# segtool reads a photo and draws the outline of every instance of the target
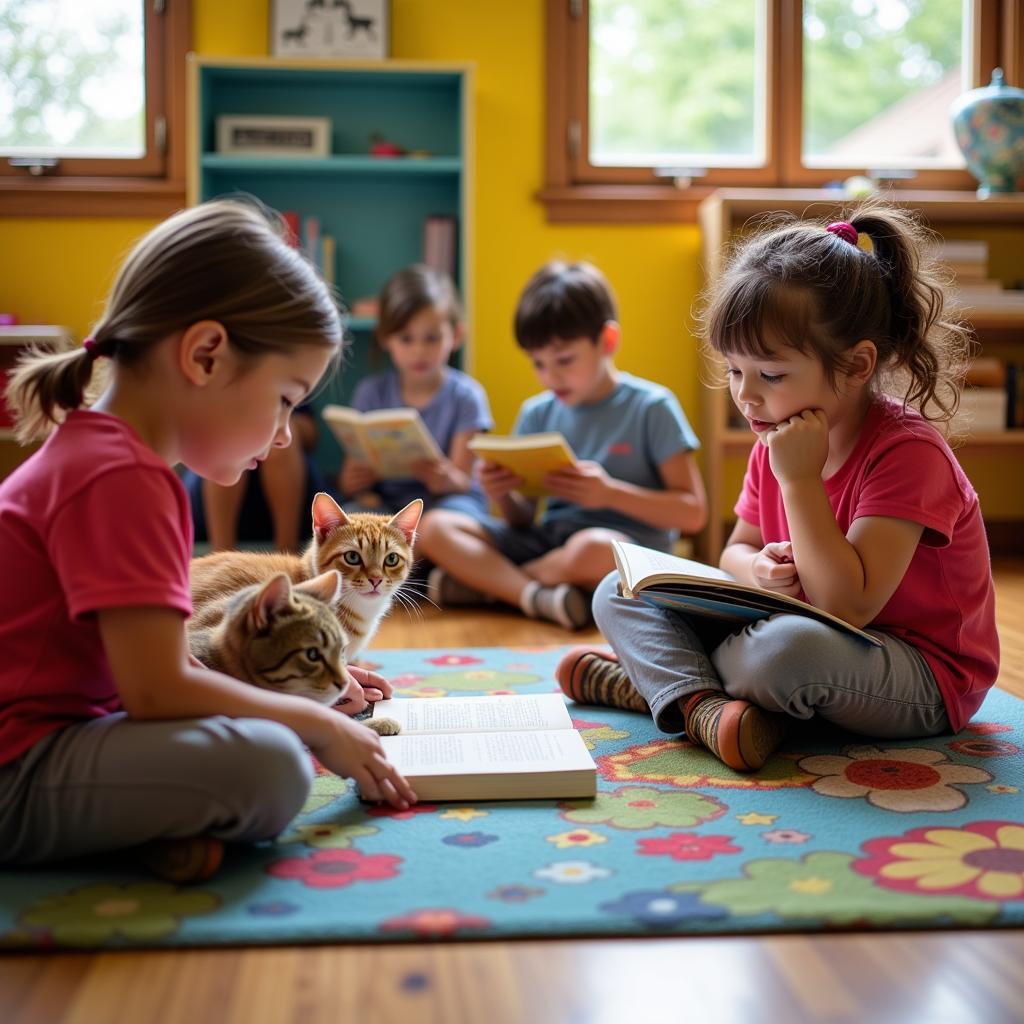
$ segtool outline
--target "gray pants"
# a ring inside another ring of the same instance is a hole
[[[836,726],[867,735],[892,738],[931,736],[948,731],[950,726],[940,692],[926,661],[914,647],[882,631],[870,631],[884,643],[877,648],[817,621],[797,615],[775,615],[734,631],[717,621],[684,614],[621,596],[615,571],[603,579],[593,597],[594,618],[636,688],[649,703],[656,725],[666,734],[684,730],[679,700],[701,689],[715,689],[768,710],[806,720],[817,715]]]
[[[293,731],[273,721],[221,717],[168,721],[131,721],[121,712],[72,725],[43,739],[19,760],[0,767],[0,865],[42,863],[140,844],[149,840],[204,834],[231,841],[254,841],[275,836],[296,816],[308,795],[313,775],[310,757]]]

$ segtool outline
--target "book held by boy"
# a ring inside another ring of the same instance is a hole
[[[403,730],[397,735],[380,737],[387,757],[410,782],[421,801],[450,801],[593,798],[596,794],[596,765],[578,731],[573,727],[563,696],[557,692],[535,695],[472,696],[448,698],[402,698],[379,701],[373,706],[373,716],[397,719]]]
[[[774,614],[787,613],[811,617],[877,646],[883,645],[879,639],[833,615],[798,599],[758,587],[741,583],[722,570],[696,561],[682,558],[629,543],[612,540],[612,549],[624,596],[643,600],[652,605],[677,609],[682,612],[736,623],[737,627]]]
[[[479,434],[470,440],[469,447],[480,458],[496,463],[511,470],[525,480],[518,490],[525,496],[536,497],[547,493],[543,485],[544,477],[555,470],[576,464],[576,456],[561,432],[542,432],[533,434],[509,435]]]
[[[371,464],[382,479],[400,479],[412,476],[412,465],[423,460],[433,460],[442,457],[440,449],[415,408],[401,408],[374,410],[366,413],[347,407],[328,404],[322,411],[323,418],[349,456]]]

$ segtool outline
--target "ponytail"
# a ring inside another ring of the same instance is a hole
[[[95,361],[95,351],[83,346],[69,351],[55,352],[32,348],[20,356],[16,367],[10,376],[5,391],[5,401],[15,420],[15,439],[23,445],[46,436],[54,426],[63,421],[65,412],[82,406],[92,378]]]
[[[267,354],[289,352],[301,344],[330,348],[339,359],[344,336],[335,297],[311,264],[285,241],[282,217],[249,196],[208,201],[177,213],[152,229],[136,244],[119,270],[103,314],[82,349],[57,353],[34,351],[23,356],[5,392],[16,423],[16,436],[22,444],[42,438],[64,419],[64,414],[88,401],[96,356],[108,357],[111,363],[128,369],[146,360],[154,346],[176,332],[205,319],[222,324],[232,346],[243,358],[254,360]]]

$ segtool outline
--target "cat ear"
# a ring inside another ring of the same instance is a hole
[[[279,573],[264,584],[257,596],[250,613],[255,630],[261,630],[267,628],[273,618],[291,603],[292,586],[289,577],[283,573]]]
[[[312,506],[313,531],[317,541],[322,543],[328,534],[338,526],[349,524],[349,520],[343,510],[331,496],[325,492],[320,492],[315,495]]]
[[[294,587],[294,591],[300,591],[317,598],[328,605],[333,605],[341,593],[343,586],[343,580],[340,572],[332,569],[316,577],[298,584]]]
[[[412,501],[389,520],[389,525],[394,525],[403,533],[410,544],[414,541],[417,527],[424,508],[424,501],[418,498]]]

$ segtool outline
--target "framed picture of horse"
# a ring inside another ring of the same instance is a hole
[[[333,56],[349,58],[383,59],[388,56],[389,32],[389,0],[271,0],[271,53],[276,56]]]

